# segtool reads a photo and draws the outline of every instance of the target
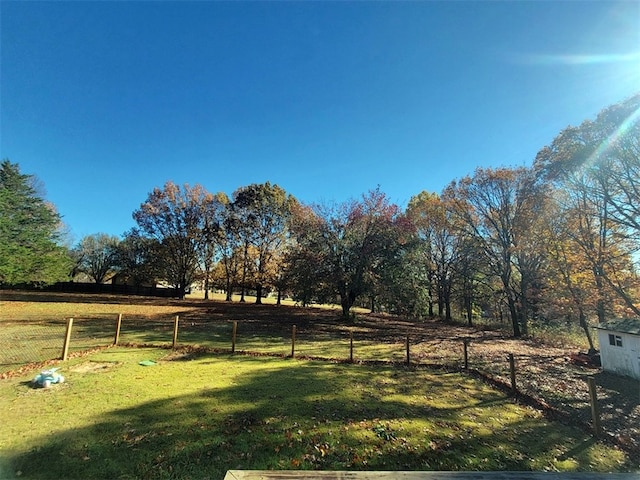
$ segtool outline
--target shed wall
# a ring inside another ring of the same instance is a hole
[[[602,366],[604,370],[623,375],[632,377],[640,380],[640,336],[626,333],[599,329],[598,334]],[[621,341],[622,345],[611,345],[609,335],[614,335],[614,338]]]

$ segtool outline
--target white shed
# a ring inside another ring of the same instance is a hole
[[[640,319],[625,319],[611,321],[597,325],[600,353],[602,366],[604,370],[622,375],[629,376],[640,380]]]

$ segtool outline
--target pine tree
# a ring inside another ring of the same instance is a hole
[[[24,284],[39,285],[52,283],[67,278],[70,266],[70,261],[67,249],[59,244],[61,219],[53,206],[45,201],[35,188],[35,177],[20,173],[19,165],[4,159],[0,165],[0,286]]]

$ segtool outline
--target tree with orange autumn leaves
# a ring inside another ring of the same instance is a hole
[[[186,289],[194,282],[201,266],[202,253],[205,249],[207,236],[205,235],[207,222],[206,207],[215,198],[200,185],[191,186],[187,184],[179,186],[169,181],[162,188],[155,188],[148,196],[146,201],[133,213],[133,217],[142,233],[157,242],[159,255],[162,259],[160,270],[163,279],[176,288],[180,298],[184,298]]]
[[[526,334],[532,300],[530,290],[538,280],[540,261],[538,254],[531,246],[530,234],[535,223],[539,211],[543,209],[544,195],[542,190],[532,177],[530,171],[524,168],[510,169],[477,169],[474,175],[462,179],[449,185],[443,194],[451,213],[462,233],[476,239],[481,250],[486,259],[489,273],[501,281],[502,294],[509,311],[514,337]]]
[[[303,205],[275,184],[241,186],[229,200],[224,194],[210,195],[201,187],[177,187],[169,181],[163,189],[155,189],[134,216],[142,232],[156,240],[167,257],[165,279],[182,288],[199,275],[226,289],[228,301],[234,288],[255,290],[258,303],[267,289],[285,290],[303,303],[337,301],[348,318],[352,307],[367,300],[373,309],[452,319],[457,305],[470,324],[475,314],[490,310],[507,312],[514,337],[528,334],[530,323],[574,321],[581,327],[593,349],[589,325],[613,316],[640,315],[638,269],[640,242],[640,95],[621,104],[604,110],[595,120],[567,129],[539,153],[532,168],[479,168],[471,175],[452,182],[439,194],[423,192],[410,199],[405,213],[377,188],[357,199],[337,204]]]
[[[597,300],[596,310],[598,321],[602,322],[612,315],[620,315],[620,309],[614,313],[617,298],[632,315],[640,316],[638,266],[640,250],[640,93],[619,104],[606,108],[592,121],[586,121],[577,127],[569,127],[561,132],[550,145],[539,152],[533,167],[539,176],[554,185],[559,214],[572,221],[568,233],[572,244],[589,266],[596,290]]]

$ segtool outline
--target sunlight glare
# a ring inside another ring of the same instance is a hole
[[[534,65],[583,65],[596,64],[619,63],[629,63],[633,65],[635,62],[635,67],[640,67],[640,50],[634,52],[610,54],[586,54],[564,55],[552,55],[536,54],[525,56],[525,62]]]
[[[585,163],[586,167],[593,165],[613,147],[621,137],[623,137],[632,127],[635,123],[640,122],[640,107],[634,111],[602,142],[589,157]]]
[[[603,104],[622,101],[640,91],[640,49],[621,53],[597,54],[536,54],[520,55],[517,61],[525,65],[556,70],[564,68],[576,70],[578,81],[574,86],[575,90],[572,100],[575,104],[582,104],[586,99]]]

